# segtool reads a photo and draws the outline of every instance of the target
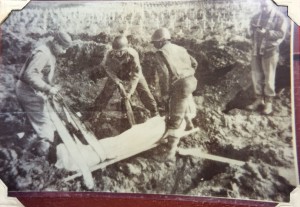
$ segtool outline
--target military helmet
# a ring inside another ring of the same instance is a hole
[[[127,38],[123,35],[118,35],[120,36],[115,37],[112,44],[113,49],[118,50],[128,46],[128,42]]]
[[[60,32],[56,32],[54,36],[54,40],[58,41],[56,42],[58,43],[62,46],[66,48],[67,47],[71,46],[72,42],[72,39],[69,34],[63,31],[58,31]]]
[[[171,35],[168,29],[166,28],[159,28],[161,29],[157,29],[154,33],[151,38],[151,42],[157,42],[162,41],[169,40],[171,39]]]

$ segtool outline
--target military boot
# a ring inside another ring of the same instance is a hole
[[[168,139],[168,144],[167,142],[168,148],[169,151],[166,154],[165,161],[168,162],[174,163],[176,160],[176,155],[175,157],[177,150],[178,144],[180,140],[180,138],[178,137],[172,136],[170,136],[166,139]]]
[[[157,111],[152,111],[150,114],[151,118],[160,116],[159,112],[156,110]]]
[[[273,103],[273,97],[265,97],[265,103],[264,108],[262,113],[266,115],[268,115],[272,113],[273,111],[273,106],[272,101]]]
[[[260,106],[264,106],[265,102],[264,101],[263,96],[256,96],[256,98],[254,102],[246,107],[246,109],[251,110],[251,111],[258,110],[256,109]]]
[[[175,157],[177,149],[177,146],[179,142],[180,138],[181,137],[176,135],[178,135],[180,131],[177,129],[167,129],[162,138],[158,143],[159,143],[160,147],[158,148],[159,150],[157,155],[153,155],[153,159],[160,162],[173,163],[176,161],[176,157]]]
[[[49,153],[51,145],[50,141],[49,141],[45,139],[41,139],[39,140],[35,143],[32,145],[31,152],[36,155],[42,157],[47,157]]]
[[[188,131],[194,129],[194,125],[192,121],[189,117],[186,116],[185,119],[186,123],[186,127],[185,130]]]

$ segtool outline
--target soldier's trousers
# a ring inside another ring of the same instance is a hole
[[[252,68],[252,78],[254,89],[256,95],[260,95],[271,96],[269,97],[275,96],[275,83],[276,69],[279,57],[279,53],[275,53],[275,54],[271,56],[266,58],[260,55],[254,56],[252,56],[251,66]]]
[[[144,77],[141,77],[137,85],[136,90],[139,96],[141,101],[145,107],[149,110],[151,114],[155,114],[158,112],[157,105],[157,104],[152,94]],[[106,107],[114,92],[117,88],[117,86],[112,79],[108,78],[108,79],[103,89],[95,101],[96,108],[100,111],[101,111]]]
[[[43,97],[35,93],[31,87],[19,80],[17,83],[16,88],[16,92],[17,98],[20,104],[24,110],[28,118],[28,119],[39,138],[46,139],[52,142],[53,142],[54,136],[54,127],[50,117],[46,102],[47,100]]]
[[[178,80],[171,88],[170,93],[169,109],[169,113],[167,119],[167,128],[170,129],[178,129],[180,126],[187,112],[189,100],[190,97],[191,99],[192,94],[196,89],[197,85],[197,81],[195,77],[194,76],[190,76],[183,79]]]

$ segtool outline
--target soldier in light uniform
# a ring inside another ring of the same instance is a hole
[[[187,129],[193,128],[193,125],[189,116],[186,117],[190,99],[193,99],[192,94],[195,90],[198,82],[194,76],[198,63],[191,55],[189,55],[186,49],[170,42],[171,36],[169,31],[165,28],[160,29],[156,30],[152,36],[152,43],[157,50],[156,55],[159,68],[160,84],[161,92],[164,100],[169,103],[169,108],[168,115],[166,119],[166,132],[165,137],[168,137],[171,150],[170,151],[167,160],[174,161],[176,151],[179,140],[179,129],[184,119],[186,119],[187,125]]]
[[[52,79],[55,71],[56,57],[65,52],[67,48],[71,45],[72,41],[71,37],[66,32],[56,32],[52,41],[50,40],[34,49],[30,57],[26,61],[19,74],[19,79],[16,85],[16,94],[19,102],[26,114],[35,132],[40,139],[37,145],[37,152],[41,155],[47,155],[49,149],[51,144],[54,140],[54,130],[46,104],[49,95],[51,96],[57,94],[58,90],[58,87],[53,85]]]

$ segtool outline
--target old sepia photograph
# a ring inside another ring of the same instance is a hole
[[[0,82],[0,178],[11,192],[101,192],[170,195],[223,198],[261,201],[288,202],[290,193],[299,183],[299,177],[295,133],[293,81],[293,24],[287,15],[287,8],[278,6],[271,0],[237,0],[141,1],[32,1],[21,10],[12,12],[1,25]]]

